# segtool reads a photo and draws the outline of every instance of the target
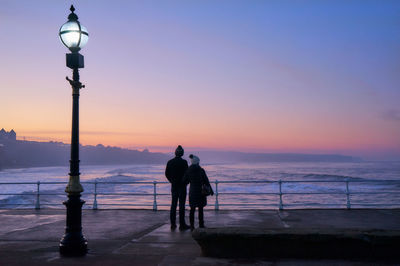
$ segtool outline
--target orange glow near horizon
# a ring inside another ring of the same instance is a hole
[[[173,147],[179,144],[186,146],[208,149],[253,151],[279,151],[283,152],[312,150],[315,151],[334,151],[357,150],[394,149],[391,139],[381,139],[377,132],[375,139],[373,133],[369,136],[359,137],[357,130],[354,135],[349,135],[344,132],[334,132],[330,135],[326,132],[321,132],[317,135],[308,134],[306,130],[302,131],[293,129],[288,129],[281,132],[272,130],[257,134],[251,134],[252,131],[244,132],[239,130],[233,131],[230,128],[225,131],[221,129],[213,133],[207,132],[207,130],[201,131],[192,126],[194,132],[187,136],[185,132],[179,133],[167,130],[163,132],[165,134],[154,134],[145,131],[128,133],[118,132],[110,132],[82,131],[80,135],[80,142],[84,145],[95,145],[99,144],[129,148],[148,148],[153,151],[165,151],[165,147]],[[30,131],[28,130],[19,132],[17,128],[18,139],[22,139],[40,141],[60,141],[68,144],[70,140],[70,132],[66,131]],[[293,135],[286,133],[291,131]]]

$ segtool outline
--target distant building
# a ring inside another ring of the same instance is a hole
[[[0,141],[16,141],[16,133],[12,128],[12,130],[8,132],[4,130],[4,129],[3,127],[0,131]]]

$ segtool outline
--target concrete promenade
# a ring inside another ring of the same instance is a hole
[[[400,265],[400,261],[390,260],[371,261],[367,259],[347,260],[323,260],[289,259],[264,260],[258,259],[226,259],[210,258],[202,256],[200,248],[192,238],[190,231],[181,232],[178,230],[171,232],[169,225],[169,215],[168,211],[134,210],[83,210],[83,227],[84,235],[88,240],[89,252],[85,257],[73,258],[61,257],[58,252],[58,243],[64,232],[65,220],[65,210],[0,210],[0,265],[143,265],[325,265]],[[206,226],[211,228],[244,226],[262,229],[293,228],[328,228],[337,230],[350,229],[381,230],[400,230],[400,210],[291,210],[279,211],[275,210],[223,211],[216,212],[211,210],[205,212]]]

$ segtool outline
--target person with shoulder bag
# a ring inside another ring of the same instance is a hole
[[[186,184],[190,184],[189,193],[190,217],[190,226],[191,230],[194,230],[194,221],[195,209],[198,208],[198,213],[199,225],[200,229],[205,227],[204,222],[204,212],[203,208],[207,205],[207,195],[213,195],[214,193],[208,178],[204,169],[199,165],[200,161],[199,157],[191,154],[189,157],[191,161],[191,165],[186,172],[184,177],[184,181]]]

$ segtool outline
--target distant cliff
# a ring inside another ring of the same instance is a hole
[[[69,165],[70,153],[70,145],[59,142],[44,142],[11,140],[2,140],[0,143],[0,169],[11,168],[37,167],[50,166],[64,166]],[[202,163],[257,163],[280,162],[358,162],[362,159],[356,157],[330,154],[306,154],[284,153],[247,153],[231,151],[200,151],[194,153],[200,156]],[[165,164],[174,154],[154,153],[146,150],[142,151],[99,145],[93,146],[80,146],[80,159],[82,165],[130,164]]]
[[[63,166],[69,164],[70,154],[70,145],[59,142],[49,142],[21,141],[2,141],[0,144],[0,169],[11,168],[35,167],[50,166]],[[166,163],[169,157],[162,153],[154,153],[146,150],[142,151],[125,149],[117,147],[104,146],[100,144],[96,146],[80,146],[80,156],[81,164],[85,165],[108,164],[153,164]]]
[[[200,151],[195,154],[199,155],[203,162],[210,163],[255,163],[278,162],[360,162],[361,158],[351,156],[347,156],[334,154],[311,154],[289,153],[248,153],[232,151]]]

